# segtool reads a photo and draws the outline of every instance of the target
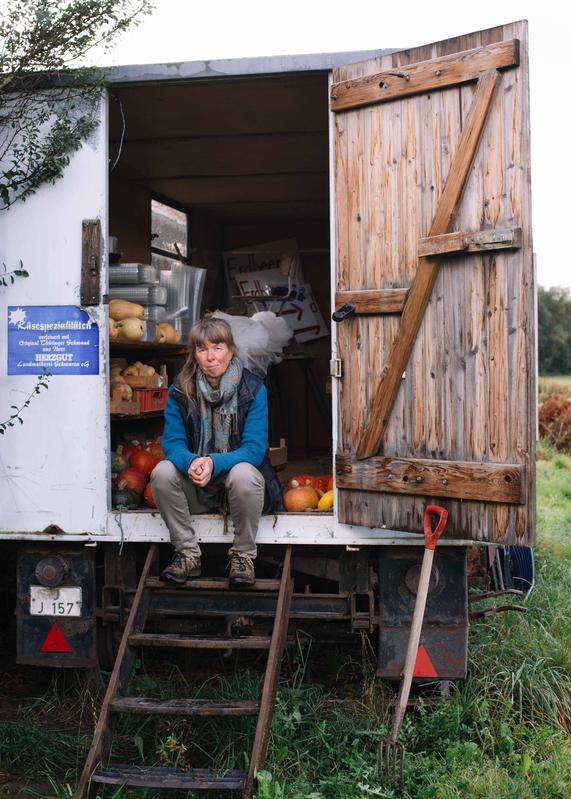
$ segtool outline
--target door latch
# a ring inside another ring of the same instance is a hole
[[[355,306],[349,303],[345,303],[338,309],[332,314],[332,320],[338,323],[354,316],[356,311]]]

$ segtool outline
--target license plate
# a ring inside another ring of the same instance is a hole
[[[82,591],[81,587],[67,587],[49,588],[41,586],[30,586],[30,615],[47,616],[81,616],[81,609]]]

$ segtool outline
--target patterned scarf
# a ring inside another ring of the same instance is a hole
[[[219,385],[217,389],[213,388],[200,368],[196,371],[196,388],[201,420],[201,429],[199,447],[198,451],[201,456],[228,451],[230,434],[237,432],[238,398],[237,390],[243,373],[240,361],[235,355],[230,362],[226,372],[221,376]]]

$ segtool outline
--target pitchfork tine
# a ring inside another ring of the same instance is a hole
[[[388,779],[401,790],[404,785],[404,774],[405,752],[404,746],[398,742],[392,742],[386,739],[382,739],[379,744],[378,757],[378,771],[383,770]]]

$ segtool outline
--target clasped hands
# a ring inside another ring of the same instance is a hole
[[[188,475],[192,482],[198,486],[203,487],[207,485],[211,478],[214,467],[213,461],[210,457],[206,456],[204,457],[198,457],[193,460],[188,470]]]

